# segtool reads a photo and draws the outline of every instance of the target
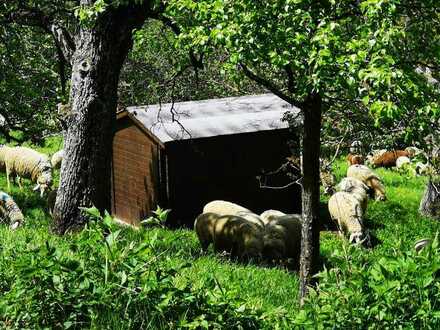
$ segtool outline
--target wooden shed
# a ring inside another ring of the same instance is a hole
[[[298,112],[298,110],[272,94],[250,96],[134,107],[129,107],[117,114],[117,128],[113,143],[112,192],[112,211],[114,216],[120,220],[135,225],[150,215],[157,205],[172,209],[169,222],[174,225],[191,225],[206,203],[212,200],[221,199],[236,202],[256,212],[261,212],[267,209],[277,209],[287,212],[300,212],[300,188],[294,184],[287,189],[262,189],[256,176],[275,170],[292,154],[291,145],[297,143],[298,137],[281,118],[286,111]],[[283,185],[290,179],[286,176],[278,184]]]

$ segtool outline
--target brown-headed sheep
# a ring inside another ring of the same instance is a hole
[[[353,165],[348,168],[347,173],[347,177],[352,177],[357,179],[361,181],[365,184],[374,192],[374,196],[376,200],[382,201],[386,200],[385,188],[380,177],[375,174],[371,169],[364,165]]]
[[[264,228],[264,224],[259,216],[248,209],[241,206],[237,204],[231,202],[220,200],[215,200],[205,205],[203,209],[203,213],[214,213],[220,215],[233,215],[241,217],[263,228]]]
[[[18,183],[21,189],[21,178],[26,178],[31,179],[32,182],[36,182],[37,186],[33,190],[39,190],[42,197],[45,190],[51,186],[52,182],[52,168],[49,160],[47,156],[29,148],[23,147],[14,147],[6,151],[5,156],[6,172],[8,188],[10,190],[10,177],[18,177]]]
[[[395,150],[393,151],[388,151],[382,154],[381,156],[374,160],[373,165],[373,167],[383,167],[388,168],[395,167],[397,158],[401,157],[402,156],[408,157],[409,155],[407,151],[401,150]]]
[[[364,157],[362,155],[356,154],[348,154],[347,159],[348,164],[350,165],[361,164],[361,165],[364,164]]]
[[[261,257],[263,246],[263,229],[241,217],[230,215],[220,215],[213,213],[203,213],[197,217],[194,224],[194,228],[196,232],[203,249],[206,250],[212,242],[215,252],[221,252],[225,251],[230,253],[232,257],[247,258],[256,258]]]

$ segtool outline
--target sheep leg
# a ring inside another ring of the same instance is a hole
[[[7,183],[8,191],[10,191],[11,190],[10,185],[10,171],[7,167],[6,169],[6,173]]]
[[[16,176],[17,182],[20,189],[21,190],[22,190],[22,186],[21,177],[20,176]]]

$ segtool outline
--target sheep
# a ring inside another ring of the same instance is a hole
[[[206,250],[212,242],[215,252],[229,252],[233,257],[246,258],[256,258],[261,257],[263,246],[263,229],[257,225],[241,217],[232,215],[220,215],[209,212],[200,214],[194,222],[194,230],[195,230],[203,250]]]
[[[8,149],[5,155],[6,172],[8,188],[10,190],[10,177],[19,177],[18,183],[21,189],[21,178],[28,178],[37,183],[34,190],[40,190],[41,198],[44,194],[45,190],[51,186],[52,182],[52,168],[47,156],[29,148],[23,147],[16,147]]]
[[[348,168],[347,173],[347,177],[352,177],[357,179],[361,181],[365,184],[372,190],[373,190],[375,199],[381,201],[385,201],[386,199],[385,187],[383,186],[382,181],[379,176],[372,171],[371,169],[364,165],[353,165]]]
[[[396,168],[399,169],[403,169],[406,165],[411,163],[411,159],[405,156],[401,156],[396,159]]]
[[[361,181],[355,178],[351,177],[347,177],[342,179],[340,183],[336,186],[337,190],[337,191],[344,192],[352,193],[358,199],[361,204],[362,208],[362,211],[365,212],[367,208],[368,198],[367,193],[369,189],[369,187]]]
[[[11,148],[5,145],[0,145],[0,169],[1,171],[5,171],[5,156],[8,150],[12,149]]]
[[[1,220],[9,222],[10,228],[14,230],[24,223],[24,217],[22,212],[11,196],[4,192],[0,192],[0,216]]]
[[[364,164],[364,157],[362,155],[356,154],[350,154],[352,153],[348,154],[347,158],[346,158],[349,165],[360,164]]]
[[[62,149],[53,154],[53,155],[51,158],[51,165],[53,169],[59,169],[61,166],[62,161],[64,157],[64,150]]]
[[[388,151],[385,149],[381,149],[379,150],[372,150],[367,156],[365,162],[366,165],[373,166],[374,162],[386,152]]]
[[[301,232],[302,228],[301,221],[301,215],[295,214],[286,214],[288,215],[277,216],[268,223],[265,230],[263,238],[264,245],[263,250],[263,257],[269,260],[276,260],[293,258],[295,265],[299,260],[301,245]]]
[[[267,210],[260,214],[260,217],[266,227],[269,223],[269,222],[278,217],[286,215],[286,214],[280,211],[270,209],[272,210]]]
[[[366,246],[370,246],[370,237],[368,232],[364,227],[363,222],[364,208],[364,204],[367,199],[367,192],[366,187],[362,189],[361,186],[357,186],[350,192],[344,191],[340,191],[331,196],[328,203],[328,207],[331,218],[338,224],[339,232],[342,236],[345,232],[349,234],[349,242],[356,244],[363,244]]]
[[[395,167],[397,158],[403,156],[408,157],[409,155],[410,154],[406,151],[402,150],[396,150],[392,151],[388,151],[382,154],[381,156],[374,160],[373,165],[373,167],[383,167],[388,168]]]
[[[203,213],[215,213],[221,215],[233,215],[241,217],[252,223],[256,224],[262,228],[264,228],[264,224],[260,217],[256,214],[249,210],[237,204],[231,202],[220,200],[215,200],[205,205],[203,209]]]

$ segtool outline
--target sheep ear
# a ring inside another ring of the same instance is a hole
[[[45,188],[44,186],[40,186],[40,197],[42,198],[44,196]]]
[[[38,183],[33,189],[33,191],[36,191],[40,189],[40,185]]]

